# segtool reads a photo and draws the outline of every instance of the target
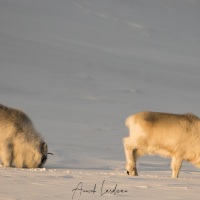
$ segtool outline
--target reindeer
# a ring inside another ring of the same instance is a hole
[[[130,175],[137,176],[138,174],[136,166],[136,162],[138,158],[144,155],[159,155],[163,157],[168,157],[172,158],[171,164],[172,174],[172,178],[178,178],[179,173],[183,160],[187,161],[193,164],[198,167],[200,167],[200,119],[195,115],[191,113],[185,114],[157,113],[159,112],[141,112],[130,116],[127,118],[125,123],[129,130],[129,137],[125,137],[123,140],[124,147],[126,159],[126,166],[127,174]]]
[[[52,153],[48,153],[48,149],[47,145],[44,141],[40,134],[35,129],[33,124],[30,119],[26,114],[19,110],[7,107],[3,105],[0,105],[0,158],[4,167],[30,168],[42,167],[45,163],[47,159],[47,155]]]

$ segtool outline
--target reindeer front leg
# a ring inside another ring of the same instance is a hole
[[[127,174],[130,175],[136,176],[138,175],[136,166],[136,162],[137,156],[136,157],[137,151],[138,150],[134,149],[134,148],[132,144],[131,145],[130,137],[126,137],[125,139],[124,137],[124,147],[126,159],[126,166]]]

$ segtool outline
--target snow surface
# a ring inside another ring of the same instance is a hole
[[[127,176],[124,169],[125,161],[122,140],[128,133],[124,125],[125,117],[138,111],[149,110],[178,113],[193,112],[200,116],[199,104],[200,68],[200,0],[56,0],[0,0],[0,87],[1,103],[6,105],[24,110],[30,117],[47,142],[50,150],[55,156],[50,155],[44,169],[9,169],[0,167],[0,199],[73,199],[73,190],[81,181],[83,189],[90,191],[96,186],[96,193],[75,192],[74,199],[166,199],[199,199],[200,170],[187,163],[183,164],[179,180],[171,179],[170,160],[157,157],[145,157],[140,159],[138,165],[139,177],[133,177]],[[117,188],[126,192],[118,194],[107,194],[101,195],[101,190],[113,190],[117,183]]]

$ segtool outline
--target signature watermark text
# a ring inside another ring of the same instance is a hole
[[[76,195],[78,195],[80,196],[84,194],[85,193],[92,194],[90,195],[99,194],[101,196],[108,194],[113,195],[128,193],[128,190],[119,188],[118,185],[119,184],[114,184],[113,187],[110,188],[106,187],[105,182],[105,180],[104,179],[102,183],[101,183],[99,187],[98,188],[96,182],[92,187],[88,189],[89,188],[84,188],[84,184],[83,182],[79,182],[77,186],[73,189],[72,190],[72,199],[74,199]]]

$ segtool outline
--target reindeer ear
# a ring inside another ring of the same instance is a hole
[[[43,142],[41,145],[41,150],[43,153],[47,153],[48,152],[48,148],[47,143]]]

